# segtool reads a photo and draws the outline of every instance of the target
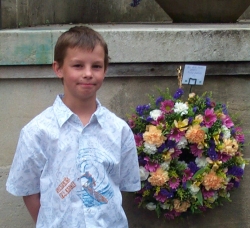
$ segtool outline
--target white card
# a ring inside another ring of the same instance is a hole
[[[199,85],[203,85],[206,70],[206,66],[196,65],[185,65],[184,71],[183,75],[182,84]]]

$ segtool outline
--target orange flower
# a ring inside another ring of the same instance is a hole
[[[205,132],[201,129],[200,125],[193,125],[195,126],[191,126],[188,131],[187,130],[185,137],[186,135],[187,140],[192,143],[196,143],[198,144],[203,142],[205,138]]]
[[[148,181],[152,184],[150,185],[157,186],[161,186],[165,184],[169,179],[168,172],[163,170],[162,168],[158,168],[155,172],[150,173],[151,176],[148,179]]]
[[[212,170],[211,169],[210,173],[204,175],[204,178],[202,183],[206,189],[207,191],[211,189],[213,190],[217,190],[223,186],[224,181],[222,177],[217,176],[215,172]]]
[[[234,156],[235,154],[238,150],[238,144],[236,140],[234,139],[230,140],[232,139],[224,139],[223,142],[222,148],[221,150],[222,152],[227,154],[231,156]]]
[[[182,202],[180,200],[176,199],[174,199],[174,208],[176,212],[183,212],[188,211],[186,210],[190,207],[190,203],[186,201]]]
[[[156,145],[158,147],[162,145],[165,139],[166,138],[162,135],[162,131],[158,129],[157,128],[157,127],[152,125],[148,125],[147,128],[148,132],[147,130],[143,135],[143,137],[144,141],[150,144]]]

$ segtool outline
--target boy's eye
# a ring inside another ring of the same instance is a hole
[[[83,66],[80,64],[76,64],[72,66],[76,67],[74,68],[79,68]]]
[[[102,65],[93,65],[93,68],[102,68]]]

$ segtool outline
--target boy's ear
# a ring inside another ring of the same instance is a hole
[[[56,61],[54,61],[52,65],[53,70],[57,76],[59,78],[63,78],[62,72],[58,62]]]

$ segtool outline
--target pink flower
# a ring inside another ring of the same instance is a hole
[[[217,118],[215,112],[214,114],[214,109],[206,109],[205,111],[204,120],[205,121],[203,121],[206,127],[210,127],[216,122]]]
[[[165,113],[171,113],[173,112],[174,102],[171,100],[166,100],[162,102],[161,101],[161,105],[160,110],[164,112]]]
[[[222,119],[223,125],[224,125],[228,128],[232,127],[233,125],[234,127],[234,124],[229,116],[225,115],[224,115]]]
[[[141,134],[135,134],[134,137],[136,144],[137,148],[138,147],[142,146],[143,142],[143,138],[142,138]]]
[[[202,194],[204,198],[205,199],[206,199],[210,198],[214,196],[214,191],[207,191],[206,189],[202,189]]]
[[[145,169],[150,172],[154,172],[159,168],[159,164],[157,163],[151,162],[149,158],[147,157],[146,157],[143,159],[147,161],[147,162],[145,166]]]
[[[164,203],[166,201],[167,197],[160,192],[156,195],[154,195],[155,199],[160,202]]]
[[[218,160],[224,162],[222,163],[229,161],[227,160],[231,159],[231,156],[227,155],[229,154],[223,153],[218,153]]]
[[[132,116],[131,114],[131,119],[128,120],[128,125],[129,125],[131,129],[135,127],[136,125],[135,126],[135,121],[137,117],[134,113]]]
[[[174,189],[178,188],[178,187],[180,183],[180,182],[179,178],[176,178],[172,177],[171,179],[170,177],[169,184],[172,189]]]
[[[171,211],[170,211],[164,214],[164,217],[169,220],[171,220],[175,218],[176,217],[180,216],[181,214],[181,212],[178,212],[174,210],[173,210]]]
[[[235,137],[238,142],[243,143],[244,143],[245,139],[244,135],[241,128],[240,127],[236,127],[235,129],[236,133]]]
[[[168,138],[171,140],[175,140],[173,141],[179,142],[181,138],[181,137],[185,135],[185,132],[183,131],[181,131],[177,128],[173,128],[172,130],[171,128],[170,135],[169,133]]]
[[[185,170],[184,169],[183,179],[182,177],[182,182],[186,182],[192,178],[193,174],[189,168]]]
[[[128,121],[128,125],[129,125],[131,129],[135,127],[136,126],[134,120],[130,119]]]
[[[174,158],[178,158],[181,153],[182,155],[182,151],[179,149],[175,148],[173,153],[171,154],[171,158],[174,159]]]
[[[202,155],[203,151],[202,149],[198,149],[197,144],[192,144],[194,145],[190,145],[191,152],[194,156],[199,157],[203,156]]]

